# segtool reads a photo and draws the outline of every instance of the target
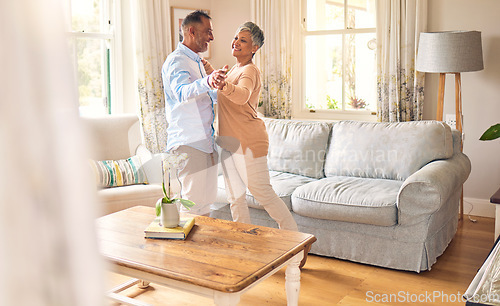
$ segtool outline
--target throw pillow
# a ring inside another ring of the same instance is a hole
[[[90,164],[96,176],[97,185],[101,187],[113,187],[140,184],[147,184],[148,182],[140,158],[137,156],[133,156],[129,158],[121,160],[111,160],[97,161],[91,160]]]

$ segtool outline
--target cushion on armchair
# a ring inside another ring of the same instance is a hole
[[[124,186],[138,184],[147,184],[148,182],[140,158],[137,156],[133,156],[129,158],[120,160],[89,161],[96,177],[96,181],[97,185],[104,188],[109,187]]]

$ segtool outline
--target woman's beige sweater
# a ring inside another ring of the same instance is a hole
[[[226,83],[225,87],[217,92],[218,118],[218,130],[219,140],[218,142],[221,147],[229,151],[235,152],[238,146],[234,144],[240,143],[244,153],[248,154],[246,149],[250,149],[255,158],[267,155],[269,142],[268,136],[264,122],[257,115],[257,109],[259,101],[261,86],[260,71],[256,65],[251,63],[241,67],[233,66],[227,74]]]

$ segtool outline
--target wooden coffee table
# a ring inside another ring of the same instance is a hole
[[[154,208],[138,206],[101,217],[96,221],[101,253],[111,263],[115,272],[142,280],[213,298],[216,305],[236,305],[240,299],[240,295],[287,264],[285,283],[288,305],[297,305],[300,286],[300,273],[299,264],[304,250],[309,248],[316,239],[313,235],[258,226],[199,216],[195,217],[195,226],[185,240],[144,239],[144,230],[155,217]],[[134,303],[132,299],[119,295],[110,291],[110,297],[132,305],[146,305],[138,301]],[[136,280],[122,286],[123,289],[137,282]]]

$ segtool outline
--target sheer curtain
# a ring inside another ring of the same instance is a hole
[[[377,33],[378,49],[377,66],[378,82],[377,86],[378,96],[378,120],[384,122],[391,122],[421,120],[423,111],[423,98],[424,74],[416,72],[415,65],[419,33],[426,30],[427,18],[427,0],[377,0]]]
[[[96,213],[95,190],[87,169],[88,145],[79,121],[77,92],[64,29],[62,9],[58,0],[17,0],[0,2],[0,66],[2,70],[0,77],[0,161],[2,172],[0,176],[0,305],[104,305],[104,266],[99,255],[94,225]]]
[[[262,91],[261,98],[263,103],[264,115],[268,117],[283,118],[291,119],[292,97],[292,54],[294,39],[292,31],[294,22],[293,17],[293,0],[254,0],[252,3],[252,20],[264,31],[265,41],[263,47],[255,54],[255,62],[261,71],[262,75]]]
[[[161,74],[161,70],[163,63],[167,56],[172,50],[171,45],[171,30],[169,12],[170,8],[170,4],[168,0],[137,0],[133,2],[134,26],[134,39],[136,50],[138,87],[140,102],[140,113],[146,147],[154,153],[164,152],[166,148],[167,134],[167,123],[165,115],[165,104]]]

